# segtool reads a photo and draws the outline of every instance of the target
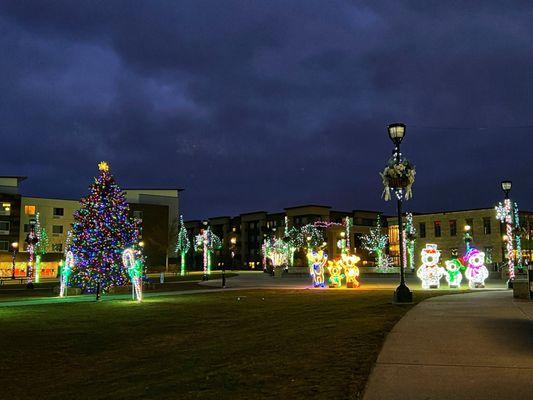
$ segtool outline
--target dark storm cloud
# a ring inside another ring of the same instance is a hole
[[[4,174],[28,174],[27,190],[35,194],[80,197],[95,172],[96,161],[107,158],[122,186],[184,186],[183,210],[190,218],[263,209],[272,210],[300,203],[319,202],[343,209],[360,208],[385,209],[378,174],[391,150],[384,125],[397,119],[409,124],[404,151],[418,166],[413,210],[490,206],[499,198],[498,181],[507,176],[516,182],[515,196],[527,207],[533,191],[528,184],[532,123],[530,94],[533,88],[532,9],[528,2],[448,2],[244,1],[75,1],[5,1],[0,4],[0,45],[2,49],[0,116],[2,136],[9,145],[0,162]]]

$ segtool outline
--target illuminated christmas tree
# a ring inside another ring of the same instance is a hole
[[[183,217],[184,216],[180,215],[180,226],[177,238],[176,248],[176,252],[180,254],[181,260],[181,276],[185,276],[186,264],[186,255],[190,248],[190,242],[187,233],[186,229],[183,222]]]
[[[74,223],[72,229],[72,241],[70,248],[74,256],[74,265],[69,285],[81,287],[84,292],[98,292],[97,288],[104,292],[113,286],[120,286],[128,284],[130,280],[127,269],[123,266],[122,257],[123,251],[128,248],[138,249],[140,230],[139,226],[129,215],[129,206],[122,191],[109,171],[108,163],[102,162],[98,166],[100,172],[91,186],[89,195],[81,200],[81,208],[74,213]]]
[[[381,225],[380,216],[378,215],[376,223],[376,226],[370,229],[370,233],[362,236],[362,247],[367,250],[373,252],[375,255],[376,262],[379,269],[385,269],[390,265],[390,261],[385,253],[385,249],[387,245],[388,241],[388,235],[382,233],[382,229]]]

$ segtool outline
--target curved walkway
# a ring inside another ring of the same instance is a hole
[[[435,297],[418,304],[403,317],[388,336],[369,380],[364,400],[384,399],[527,399],[533,397],[533,303],[513,300],[511,291],[493,291]]]

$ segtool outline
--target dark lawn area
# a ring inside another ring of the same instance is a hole
[[[297,291],[258,290],[254,291],[222,292],[147,299],[141,304],[125,301],[67,304],[9,308],[0,308],[2,354],[0,360],[0,386],[3,399],[146,399],[258,399],[265,398],[288,399],[340,399],[359,398],[386,334],[410,307],[391,305],[391,291],[307,290]],[[415,299],[420,300],[431,295],[444,294],[418,292]]]
[[[0,286],[0,302],[4,301],[8,301],[25,298],[44,297],[52,297],[57,296],[57,292],[53,290],[59,286],[59,282],[44,282],[35,285],[35,289],[26,289],[25,284],[7,284]],[[166,277],[164,284],[160,284],[158,279],[154,278],[150,278],[151,284],[147,284],[144,289],[147,293],[151,292],[172,291],[192,290],[203,289],[212,289],[212,286],[199,286],[197,282],[201,281],[201,275],[189,275],[182,277]],[[215,273],[210,275],[210,279],[221,279],[221,274]],[[229,278],[238,275],[235,273],[227,273],[225,277]],[[124,288],[121,292],[128,293],[131,289]]]

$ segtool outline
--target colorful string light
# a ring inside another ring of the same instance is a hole
[[[138,245],[140,236],[140,224],[129,216],[130,210],[124,193],[116,183],[106,162],[100,162],[99,167],[99,174],[94,180],[87,197],[81,198],[81,208],[74,212],[74,223],[72,229],[72,241],[70,248],[76,261],[73,267],[70,285],[80,287],[84,293],[93,293],[98,291],[107,292],[112,286],[123,286],[129,283],[128,271],[124,266],[121,259],[123,250]]]
[[[515,276],[513,255],[513,229],[512,225],[513,221],[512,212],[512,205],[510,199],[505,199],[503,205],[501,202],[495,207],[496,213],[496,218],[502,223],[506,224],[506,247],[508,262],[509,278],[512,282]]]

